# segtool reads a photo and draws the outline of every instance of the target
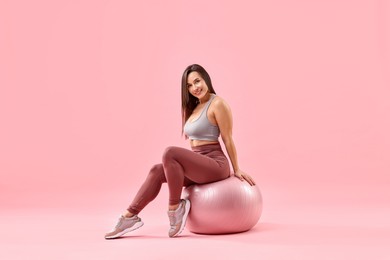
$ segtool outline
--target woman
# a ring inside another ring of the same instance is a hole
[[[247,182],[251,185],[255,185],[253,179],[239,168],[235,146],[232,137],[232,116],[229,106],[221,97],[217,96],[213,88],[209,75],[201,65],[193,64],[186,68],[182,77],[182,121],[183,131],[187,140],[189,138],[192,151],[178,147],[168,147],[163,154],[162,163],[154,165],[151,169],[145,181],[136,195],[132,203],[120,218],[115,228],[105,235],[105,239],[117,238],[142,226],[144,222],[137,216],[141,210],[158,195],[162,184],[167,182],[169,191],[169,198],[168,215],[170,222],[169,237],[174,237],[180,234],[184,228],[190,208],[190,201],[181,199],[182,188],[194,184],[204,184],[225,179],[230,176],[230,169],[229,162],[222,150],[217,137],[221,136],[227,151],[236,177]]]

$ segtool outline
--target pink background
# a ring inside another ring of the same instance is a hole
[[[180,243],[182,252],[209,246],[208,254],[218,253],[226,258],[240,256],[267,259],[358,259],[389,259],[390,253],[385,246],[390,237],[390,64],[390,2],[385,0],[207,1],[122,1],[118,0],[50,1],[0,0],[0,228],[7,233],[0,238],[3,256],[10,260],[35,256],[39,259],[53,259],[61,251],[63,259],[107,258],[134,255],[165,260]],[[190,147],[180,135],[180,79],[185,66],[198,62],[210,73],[216,92],[231,104],[234,120],[234,136],[241,168],[255,178],[263,194],[264,208],[261,220],[251,232],[230,236],[197,236],[187,231],[183,239],[176,243],[166,239],[167,219],[166,214],[167,188],[163,188],[159,197],[143,213],[150,226],[138,232],[139,237],[107,242],[102,238],[130,202],[152,164],[160,162],[163,150],[170,145]],[[198,251],[187,259],[204,257],[207,253]],[[139,250],[133,253],[135,242],[138,249],[156,246],[156,250]],[[79,243],[85,243],[90,247],[82,248]]]

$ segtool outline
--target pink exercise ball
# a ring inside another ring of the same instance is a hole
[[[183,197],[189,199],[191,203],[191,208],[187,220],[186,226],[192,233],[209,234],[219,234],[243,232],[248,230],[255,226],[261,216],[262,210],[262,197],[259,189],[257,185],[251,186],[246,181],[242,181],[232,175],[227,179],[207,184],[197,184],[184,188]]]

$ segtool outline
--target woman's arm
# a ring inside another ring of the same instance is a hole
[[[236,148],[232,136],[232,131],[233,125],[232,114],[230,108],[226,102],[223,99],[219,98],[215,102],[215,107],[214,114],[216,121],[221,133],[221,137],[224,143],[233,168],[234,174],[237,177],[242,180],[246,180],[250,185],[255,185],[255,183],[251,177],[247,174],[240,170],[238,163],[237,154]]]

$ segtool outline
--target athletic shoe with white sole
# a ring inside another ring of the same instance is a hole
[[[128,232],[135,230],[139,228],[144,224],[141,219],[136,215],[132,216],[134,217],[128,218],[127,218],[123,216],[120,217],[118,222],[114,229],[105,235],[106,240],[107,239],[111,239],[119,237],[123,235]]]
[[[183,230],[185,226],[189,211],[190,211],[190,201],[187,199],[182,199],[179,206],[176,210],[170,210],[168,211],[168,215],[170,222],[169,238],[170,237],[174,237],[180,234]]]

